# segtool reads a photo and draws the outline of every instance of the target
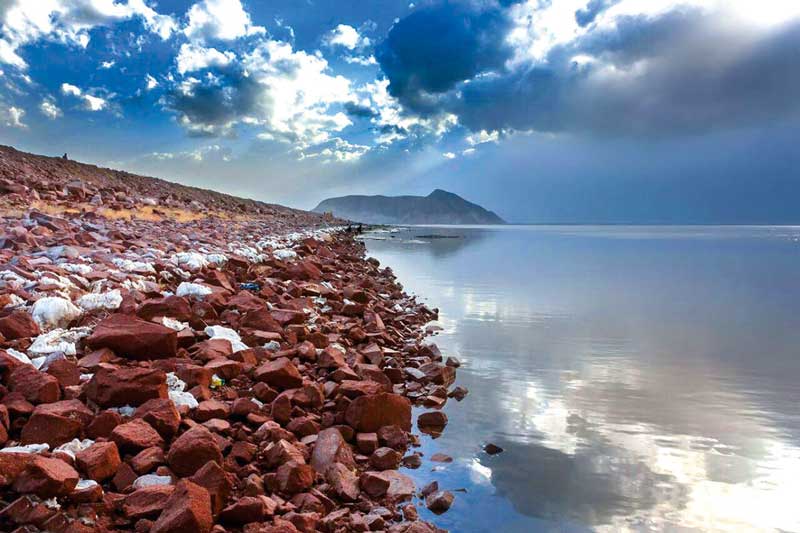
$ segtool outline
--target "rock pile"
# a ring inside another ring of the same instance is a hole
[[[235,531],[258,533],[378,531],[420,533],[439,531],[416,517],[413,481],[396,470],[417,438],[412,433],[412,404],[425,406],[437,413],[447,399],[456,374],[433,345],[426,344],[423,326],[436,314],[403,293],[390,270],[365,257],[364,247],[348,232],[329,227],[316,215],[286,217],[265,214],[174,220],[119,220],[62,209],[59,216],[31,209],[4,214],[0,254],[0,530],[71,532],[96,531],[216,532]],[[429,494],[428,506],[440,512],[450,506],[452,494]],[[447,417],[427,413],[422,420],[438,432],[443,428]],[[68,203],[75,190],[95,190],[85,186],[65,188],[50,200]],[[5,195],[25,196],[31,190],[5,185]]]

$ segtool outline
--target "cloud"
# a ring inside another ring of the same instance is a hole
[[[185,43],[181,45],[176,61],[178,72],[183,74],[212,67],[225,67],[237,58],[234,53],[229,51],[221,52],[214,48],[207,48],[195,44]]]
[[[370,39],[359,34],[358,30],[351,26],[343,24],[339,24],[324,37],[323,41],[327,46],[332,47],[340,46],[350,50],[352,50],[370,45]]]
[[[192,150],[172,152],[153,152],[145,155],[139,158],[143,160],[166,161],[178,161],[198,163],[210,161],[229,162],[232,160],[232,149],[216,144],[211,144]]]
[[[638,2],[632,0],[553,2],[526,1],[501,8],[479,3],[483,10],[446,4],[420,9],[398,22],[378,49],[377,58],[389,82],[389,91],[407,110],[420,114],[451,113],[472,132],[532,131],[600,135],[650,136],[681,135],[760,124],[800,113],[800,70],[796,51],[800,46],[800,5],[767,0],[759,8],[744,0],[721,2],[710,0]],[[512,55],[503,45],[514,45]]]
[[[89,30],[99,26],[110,26],[117,23],[138,18],[147,30],[157,34],[163,39],[168,39],[177,26],[176,22],[170,16],[157,13],[142,0],[129,0],[123,3],[107,0],[1,0],[0,5],[0,25],[2,29],[0,41],[0,62],[7,63],[21,69],[27,68],[27,64],[18,52],[21,47],[42,39],[85,48],[90,40]]]
[[[330,74],[327,61],[320,56],[293,49],[290,44],[270,39],[261,39],[234,61],[232,57],[227,64],[209,65],[207,75],[200,78],[186,78],[174,87],[167,99],[167,105],[177,113],[179,122],[191,135],[233,135],[237,124],[257,128],[259,138],[294,143],[300,150],[330,141],[334,133],[339,132],[351,124],[345,112],[336,108],[354,100],[348,78]]]
[[[62,83],[61,88],[61,92],[65,95],[76,97],[83,101],[85,109],[90,111],[95,112],[107,109],[109,106],[107,99],[85,92],[77,86],[67,83]]]
[[[61,88],[61,92],[66,95],[70,95],[78,97],[82,95],[82,90],[76,86],[68,83],[62,83]]]
[[[455,153],[451,152],[445,152],[441,155],[445,158],[451,160],[456,158],[457,156]]]
[[[244,10],[240,0],[202,0],[191,7],[188,12],[188,23],[182,32],[191,40],[202,42],[212,40],[230,41],[247,36],[264,34],[267,30],[260,26],[253,26],[250,15]]]
[[[39,108],[42,114],[48,118],[52,120],[56,119],[62,115],[61,109],[57,106],[53,100],[49,98],[44,98],[40,104]]]
[[[9,127],[24,129],[28,127],[22,120],[25,114],[25,110],[14,106],[10,106],[4,109],[1,109],[0,117],[5,125]]]
[[[115,64],[116,63],[114,60],[102,61],[99,68],[105,70],[111,69]]]
[[[146,90],[149,91],[159,86],[159,84],[156,78],[149,74],[147,74],[145,78],[146,82]]]
[[[386,38],[376,49],[376,58],[389,81],[388,92],[410,109],[424,113],[435,109],[440,105],[436,96],[455,88],[459,83],[500,69],[512,54],[503,37],[510,30],[510,21],[499,7],[493,6],[482,9],[466,3],[447,3],[417,9],[411,14],[394,25]]]

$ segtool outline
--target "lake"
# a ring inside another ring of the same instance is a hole
[[[450,400],[445,409],[450,421],[441,438],[422,438],[423,466],[417,470],[404,470],[421,486],[434,479],[457,496],[450,511],[438,517],[419,506],[422,516],[454,532],[609,531],[641,530],[800,531],[800,273],[800,227],[656,227],[510,226],[506,227],[416,227],[375,235],[383,240],[365,240],[370,255],[391,267],[408,292],[440,311],[441,332],[430,340],[462,362],[456,383],[471,391],[463,401]],[[432,463],[426,459],[437,451],[454,457],[452,464]],[[481,447],[490,441],[506,451],[489,457]]]

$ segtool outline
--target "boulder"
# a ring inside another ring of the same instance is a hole
[[[105,347],[111,349],[118,355],[138,360],[157,359],[175,357],[177,349],[177,332],[171,328],[124,314],[113,314],[98,324],[93,332],[86,340],[87,346],[96,349]]]
[[[29,313],[22,310],[18,310],[0,318],[0,333],[7,340],[13,340],[34,337],[40,334],[40,328]]]
[[[181,417],[173,401],[169,399],[158,398],[149,400],[137,408],[134,414],[134,418],[141,418],[153,427],[164,439],[168,439],[176,434],[180,425]]]
[[[168,389],[166,383],[166,374],[161,370],[142,368],[115,368],[101,367],[94,375],[86,388],[86,394],[87,398],[101,407],[118,407],[127,405],[138,406],[151,399],[160,398],[168,398]]]
[[[129,519],[136,520],[143,518],[155,518],[163,511],[166,506],[168,500],[176,488],[171,485],[155,485],[138,489],[125,497],[122,504],[122,509],[124,513]]]
[[[425,500],[427,508],[436,514],[440,514],[446,512],[452,504],[454,500],[454,495],[448,491],[437,491],[427,495]]]
[[[220,465],[216,462],[208,462],[195,473],[189,480],[203,487],[209,492],[211,499],[213,514],[218,514],[226,503],[233,486],[232,476],[224,471]]]
[[[334,463],[329,466],[325,473],[326,480],[330,485],[337,497],[342,500],[352,502],[357,500],[360,494],[359,485],[359,481],[351,469],[340,463]]]
[[[141,419],[135,419],[131,421],[115,427],[110,436],[111,440],[116,443],[120,451],[137,453],[143,449],[155,446],[159,447],[163,447],[164,441],[157,431],[149,424]]]
[[[68,464],[60,459],[37,456],[32,457],[20,474],[16,478],[13,485],[14,491],[21,494],[32,493],[42,498],[48,498],[65,496],[71,493],[79,481],[79,473]]]
[[[180,476],[185,477],[193,475],[208,462],[222,463],[222,455],[216,439],[210,431],[202,426],[197,426],[185,432],[172,443],[168,453],[167,460],[171,469]]]
[[[206,489],[188,480],[180,480],[171,496],[166,500],[165,508],[151,529],[151,533],[209,533],[213,525],[210,496]]]
[[[280,492],[291,494],[299,493],[307,490],[313,485],[315,477],[315,469],[309,465],[297,463],[292,460],[282,465],[278,468],[276,478]]]
[[[411,428],[411,405],[408,399],[400,395],[389,393],[383,393],[375,395],[361,396],[353,400],[348,407],[346,413],[347,423],[359,432],[374,432],[384,426],[396,425],[408,432]]]
[[[9,377],[8,384],[8,389],[12,392],[19,392],[25,399],[33,404],[50,403],[60,400],[61,392],[58,380],[54,377],[50,375],[39,371],[31,365],[24,364],[15,368]]]
[[[355,463],[350,446],[346,443],[339,430],[335,428],[330,428],[320,431],[315,442],[310,462],[314,469],[320,474],[324,474],[330,466],[336,463],[342,464],[349,468],[355,468]]]
[[[254,374],[254,378],[258,381],[266,383],[271,386],[281,389],[290,389],[302,386],[302,378],[299,372],[293,363],[287,358],[280,358],[273,361],[266,362],[255,370]]]

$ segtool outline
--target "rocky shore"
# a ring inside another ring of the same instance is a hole
[[[417,504],[441,513],[449,508],[454,496],[431,485],[420,491],[398,467],[419,467],[423,458],[413,450],[419,439],[412,426],[412,405],[424,406],[416,430],[437,433],[448,423],[440,409],[450,397],[461,398],[465,391],[453,385],[457,360],[444,358],[425,338],[424,325],[437,314],[404,293],[391,271],[370,258],[343,221],[131,175],[123,179],[99,168],[2,149],[0,153],[0,416],[0,530],[69,532],[108,531],[292,533],[373,531],[426,533],[441,531],[418,518]]]

